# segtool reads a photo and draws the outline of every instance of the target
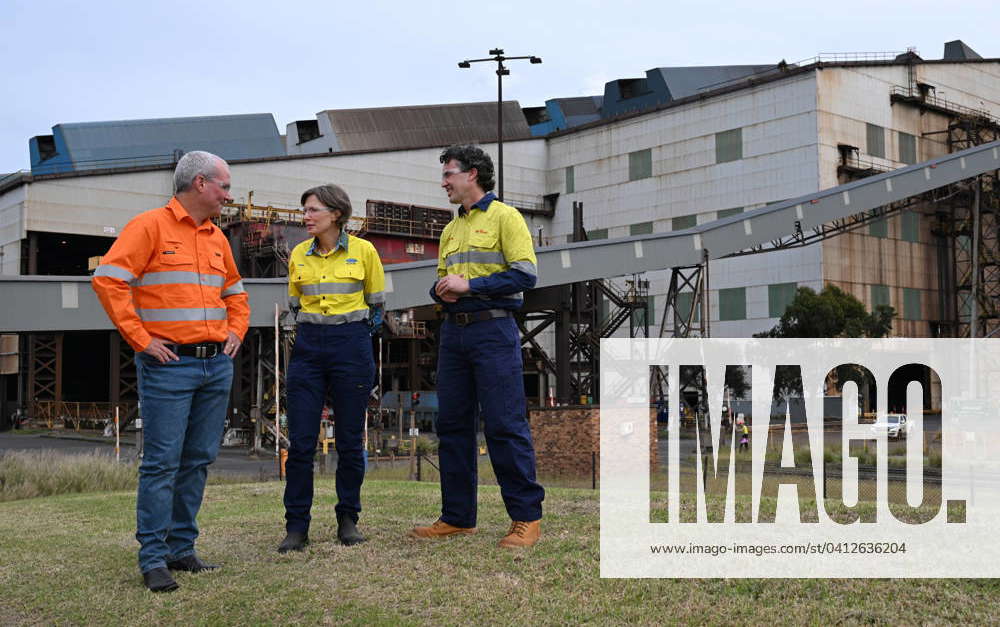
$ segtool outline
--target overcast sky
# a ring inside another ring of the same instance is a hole
[[[480,101],[496,99],[496,77],[487,63],[461,71],[455,64],[464,58],[486,57],[488,49],[501,46],[508,55],[539,55],[543,65],[513,62],[504,83],[505,99],[518,99],[522,106],[542,105],[546,98],[601,94],[606,80],[641,76],[652,67],[793,62],[829,52],[901,51],[912,45],[925,59],[941,58],[945,40],[962,39],[984,57],[1000,57],[1000,40],[996,33],[1000,3],[983,1],[827,2],[598,1],[410,2],[381,2],[217,0],[123,1],[1,0],[0,49],[4,61],[0,83],[0,173],[29,167],[28,138],[50,132],[56,123],[263,112],[274,114],[281,133],[289,121],[312,118],[323,109]]]

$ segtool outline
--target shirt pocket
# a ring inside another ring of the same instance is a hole
[[[195,270],[195,260],[193,256],[176,250],[169,250],[161,252],[158,256],[158,264],[162,266],[161,270],[170,271]]]
[[[474,232],[470,234],[469,243],[470,249],[487,250],[495,250],[497,246],[498,236],[496,230],[488,232]]]
[[[338,279],[345,280],[362,281],[365,277],[365,270],[363,264],[359,263],[353,264],[338,264],[333,269],[333,276]]]
[[[295,267],[291,275],[288,277],[291,284],[293,284],[303,296],[308,296],[307,290],[302,289],[307,285],[318,283],[319,281],[318,275],[314,272],[312,268],[307,265],[299,266]]]
[[[227,271],[224,257],[221,252],[213,251],[209,254],[208,263],[212,270],[224,277],[227,275]]]

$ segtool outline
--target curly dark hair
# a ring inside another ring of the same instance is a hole
[[[473,168],[477,169],[477,184],[486,192],[492,191],[495,186],[493,162],[489,155],[478,145],[452,145],[443,151],[440,156],[440,163],[445,164],[452,160],[457,160],[463,172]]]

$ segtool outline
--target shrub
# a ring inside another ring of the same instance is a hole
[[[0,502],[69,493],[112,491],[135,489],[137,482],[137,470],[133,464],[117,463],[109,457],[95,454],[79,455],[67,455],[49,451],[9,451],[0,453]]]

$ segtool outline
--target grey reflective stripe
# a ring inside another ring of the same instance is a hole
[[[445,262],[448,266],[464,263],[505,264],[505,260],[501,252],[477,251],[467,251],[463,252],[458,252],[447,256]]]
[[[349,312],[345,314],[326,315],[314,313],[298,312],[296,316],[296,322],[301,322],[317,324],[335,325],[364,320],[368,318],[368,308]]]
[[[243,293],[246,293],[241,279],[232,285],[226,288],[222,291],[221,296],[223,298]]]
[[[537,277],[537,270],[535,264],[531,262],[525,261],[516,261],[509,264],[510,268],[518,270],[526,274]]]
[[[142,286],[172,284],[183,284],[206,285],[212,287],[222,287],[225,281],[225,277],[220,275],[212,274],[201,274],[189,271],[163,271],[161,272],[150,272],[145,274],[134,283],[135,286]]]
[[[289,296],[289,302],[290,308],[296,309],[300,308],[300,298],[295,296]]]
[[[167,308],[165,309],[136,309],[137,314],[141,320],[153,322],[192,321],[217,320],[227,320],[227,312],[226,308]]]
[[[360,281],[347,283],[321,283],[300,285],[299,287],[302,294],[312,296],[324,294],[349,294],[358,292],[363,290],[363,285]]]
[[[383,291],[371,293],[366,295],[365,299],[368,304],[383,304],[385,301],[385,295]]]
[[[132,273],[120,267],[109,264],[105,264],[98,266],[94,273],[94,277],[109,277],[119,279],[126,282],[131,282],[135,277]]]

